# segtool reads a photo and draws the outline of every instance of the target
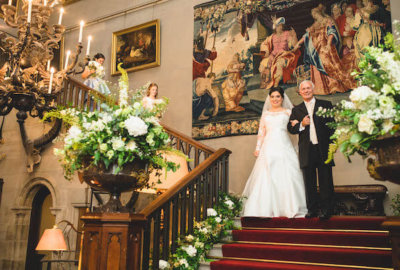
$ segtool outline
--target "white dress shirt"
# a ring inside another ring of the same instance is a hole
[[[312,144],[318,144],[318,141],[315,126],[313,116],[314,109],[316,100],[314,99],[316,98],[312,98],[309,102],[304,101],[306,107],[310,118],[310,140]],[[300,131],[304,130],[305,128],[302,124],[301,122],[300,124]]]

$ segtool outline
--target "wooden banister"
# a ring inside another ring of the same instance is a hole
[[[213,154],[198,166],[168,189],[163,194],[159,196],[140,212],[143,216],[147,217],[167,202],[194,179],[200,175],[216,161],[223,156],[231,153],[231,151],[224,148],[220,148]]]

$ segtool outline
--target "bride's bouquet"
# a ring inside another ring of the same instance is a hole
[[[88,64],[89,71],[90,70],[95,70],[94,76],[98,77],[102,77],[104,74],[104,68],[101,64],[96,61],[90,61]]]

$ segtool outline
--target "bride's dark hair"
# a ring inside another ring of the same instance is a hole
[[[273,92],[278,92],[281,96],[283,100],[284,97],[284,90],[280,87],[272,87],[269,92],[269,96],[271,96]]]

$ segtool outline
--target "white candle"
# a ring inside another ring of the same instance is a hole
[[[81,21],[80,24],[79,37],[78,42],[81,43],[82,41],[82,37],[83,31],[84,21]]]
[[[50,69],[50,60],[48,60],[47,63],[47,69],[45,70],[49,71]]]
[[[43,3],[44,6],[47,6],[47,0],[44,0]]]
[[[93,37],[89,35],[88,37],[88,41],[86,55],[89,56],[90,54],[89,55],[90,51],[90,47],[92,38]]]
[[[63,7],[62,9],[61,7],[59,17],[58,24],[61,25],[63,15],[64,11]]]
[[[32,5],[32,0],[29,0],[28,3],[28,11],[27,22],[30,23],[31,21]]]
[[[51,94],[52,87],[53,77],[54,72],[54,68],[52,67],[50,70],[50,76],[49,87],[48,94]]]
[[[65,67],[65,71],[67,69],[68,65],[69,57],[71,53],[71,52],[72,51],[68,50],[66,56]]]
[[[12,5],[12,0],[9,0],[8,3],[8,5]]]

